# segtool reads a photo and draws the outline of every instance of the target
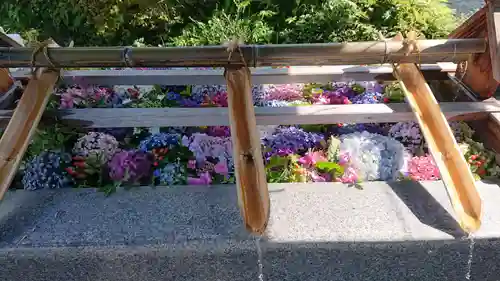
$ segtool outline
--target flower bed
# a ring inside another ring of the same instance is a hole
[[[31,190],[77,186],[82,187],[99,187],[109,193],[119,186],[156,185],[205,185],[234,183],[234,166],[232,158],[232,147],[229,128],[224,126],[161,128],[159,133],[153,134],[146,128],[115,129],[111,128],[75,133],[60,126],[50,130],[41,130],[32,143],[18,176],[20,184],[15,186]],[[416,122],[377,124],[343,124],[287,126],[259,126],[268,182],[326,182],[335,181],[358,185],[364,181],[386,180],[440,180],[439,172],[432,158],[428,153],[424,139]],[[180,86],[121,86],[107,87],[82,84],[58,89],[50,106],[64,109],[98,107],[138,107],[142,108],[161,107],[227,107],[226,86],[214,85]],[[329,104],[364,104],[404,102],[404,96],[396,84],[384,85],[372,82],[355,83],[265,85],[254,86],[252,92],[255,106],[279,107],[288,106],[310,106]],[[474,139],[472,130],[464,123],[452,122],[451,126],[474,175],[478,178],[498,177],[500,173],[495,154]]]

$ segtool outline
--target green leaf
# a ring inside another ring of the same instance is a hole
[[[343,167],[336,163],[332,162],[317,162],[316,165],[317,168],[323,170],[330,171],[334,170],[336,171],[343,170]]]
[[[286,157],[274,156],[272,156],[269,161],[269,162],[266,166],[267,169],[270,169],[278,167],[282,167],[288,165],[288,161],[289,161]]]

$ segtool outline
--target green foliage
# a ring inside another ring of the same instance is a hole
[[[339,42],[347,41],[374,40],[378,39],[378,31],[387,36],[394,36],[398,31],[405,32],[414,29],[419,31],[428,38],[436,38],[445,37],[457,23],[451,9],[445,6],[443,0],[328,0],[319,5],[313,5],[305,6],[301,12],[286,19],[288,25],[279,35],[281,42],[288,43]]]
[[[274,32],[272,27],[264,20],[274,13],[267,11],[261,11],[260,13],[244,16],[245,7],[249,4],[249,1],[238,4],[237,14],[230,14],[223,11],[216,11],[212,17],[206,22],[196,21],[182,32],[180,36],[173,38],[173,45],[180,46],[218,45],[229,41],[235,38],[241,40],[246,43],[259,44],[263,44],[270,43],[272,36]]]
[[[159,1],[145,0],[4,0],[0,6],[0,24],[9,32],[20,32],[27,40],[41,40],[51,37],[61,44],[66,45],[73,39],[76,46],[111,45],[198,45],[219,44],[235,37],[249,43],[296,43],[335,42],[378,39],[378,31],[386,36],[392,36],[399,31],[406,32],[412,29],[418,30],[427,38],[444,38],[460,19],[445,4],[444,0],[267,0],[260,1],[240,0],[163,0]]]
[[[54,124],[56,125],[47,126],[37,129],[35,134],[29,146],[25,155],[26,159],[33,156],[37,155],[44,151],[55,150],[65,150],[65,146],[72,137],[73,139],[76,135],[76,132],[72,131],[71,129],[58,124]]]

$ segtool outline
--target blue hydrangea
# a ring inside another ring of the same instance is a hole
[[[361,94],[357,95],[350,99],[353,104],[374,104],[383,102],[384,97],[383,93],[373,92],[366,92]]]
[[[166,165],[162,168],[157,169],[153,172],[156,180],[156,184],[169,186],[174,185],[181,185],[186,183],[187,171],[186,166],[182,164],[177,162],[178,163],[170,163]]]
[[[175,92],[171,91],[167,93],[165,97],[168,100],[174,101],[178,101],[182,99],[181,95],[180,94],[180,93]]]
[[[179,145],[180,143],[180,139],[181,139],[179,134],[163,133],[159,133],[152,135],[145,139],[141,141],[139,145],[139,149],[144,152],[151,151],[156,148],[173,148]]]
[[[71,157],[69,154],[53,152],[42,152],[42,153],[30,159],[25,167],[22,179],[22,183],[25,190],[52,189],[57,189],[66,187],[70,187],[72,182],[71,178],[64,169],[71,164]]]
[[[322,134],[307,132],[302,129],[296,127],[290,126],[292,127],[281,127],[276,130],[272,135],[267,137],[262,140],[264,145],[268,148],[272,150],[270,154],[278,154],[282,151],[290,151],[294,153],[300,152],[318,146],[319,144],[324,138]]]

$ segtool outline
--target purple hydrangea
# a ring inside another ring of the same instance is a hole
[[[222,137],[229,137],[231,136],[230,131],[230,127],[228,126],[209,126],[207,129],[207,133],[209,136]]]
[[[307,132],[302,129],[296,127],[290,126],[292,127],[281,127],[276,130],[276,132],[262,140],[264,145],[271,150],[266,156],[274,155],[282,153],[284,151],[290,151],[294,153],[300,152],[318,146],[321,141],[325,137],[321,134]]]
[[[71,156],[68,154],[48,151],[50,152],[44,152],[30,159],[26,165],[23,172],[22,183],[25,190],[52,189],[56,189],[70,187],[72,183],[71,178],[65,170],[71,163]]]
[[[130,183],[137,183],[149,177],[152,165],[152,156],[149,154],[142,151],[134,150],[130,151],[123,151],[116,153],[108,163],[109,171],[110,178],[115,181]]]

